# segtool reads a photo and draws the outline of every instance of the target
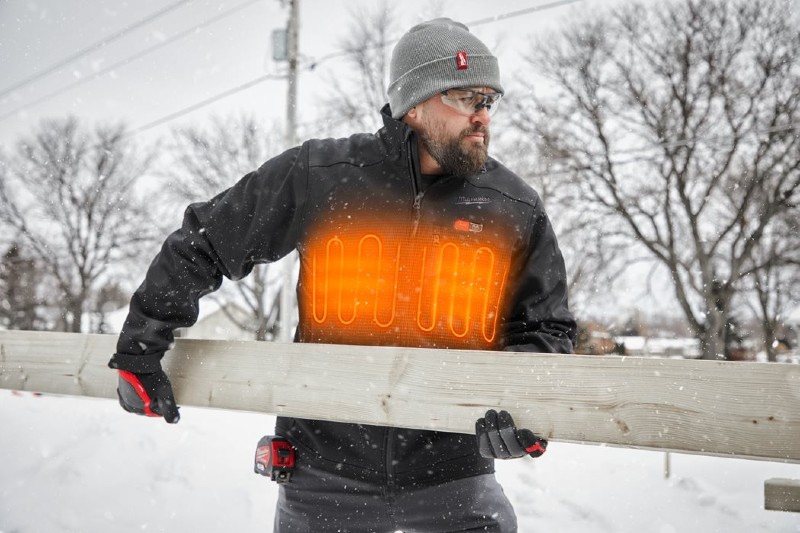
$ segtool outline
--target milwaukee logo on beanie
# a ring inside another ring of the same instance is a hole
[[[500,79],[497,59],[481,40],[472,34],[465,25],[447,18],[438,18],[414,26],[402,37],[393,50],[390,66],[390,80],[388,95],[392,116],[398,119],[404,116],[412,107],[445,90],[458,87],[488,87],[499,93],[504,92]]]
[[[468,68],[467,56],[466,52],[461,51],[456,55],[457,65],[458,70],[463,70]]]

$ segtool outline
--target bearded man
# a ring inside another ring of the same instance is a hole
[[[177,422],[180,418],[169,380],[159,362],[173,340],[173,330],[196,322],[200,296],[218,288],[224,277],[241,280],[257,264],[276,260],[297,249],[301,271],[297,287],[299,318],[295,342],[495,350],[501,359],[504,351],[571,352],[575,336],[575,322],[569,310],[565,269],[553,229],[535,190],[488,154],[491,118],[503,94],[497,59],[464,25],[449,19],[435,19],[410,28],[393,50],[387,105],[381,111],[384,125],[376,134],[357,134],[345,139],[312,139],[272,159],[211,200],[188,206],[182,227],[169,236],[134,296],[110,366],[119,371],[119,398],[124,409]],[[528,429],[517,429],[509,412],[489,410],[477,423],[474,435],[279,417],[275,433],[288,440],[297,455],[292,481],[281,484],[275,519],[275,532],[444,532],[469,531],[513,532],[517,530],[515,512],[494,476],[494,458],[540,457],[548,443]]]

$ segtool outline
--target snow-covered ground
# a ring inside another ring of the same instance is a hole
[[[124,413],[114,401],[14,394],[0,389],[0,533],[270,532],[277,486],[252,472],[252,457],[258,437],[272,432],[272,416],[183,407],[181,423],[176,426]],[[670,479],[663,477],[664,453],[553,442],[544,458],[498,463],[498,476],[517,510],[521,532],[652,532],[661,533],[800,532],[800,514],[763,510],[763,483],[773,477],[800,479],[800,465],[672,454]]]

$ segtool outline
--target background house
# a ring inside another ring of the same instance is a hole
[[[198,320],[192,327],[176,329],[176,337],[184,338],[230,340],[254,340],[254,332],[240,326],[240,324],[249,324],[252,320],[251,315],[243,308],[235,303],[227,303],[223,305],[209,298],[201,302]],[[106,314],[102,317],[104,333],[115,334],[120,332],[125,319],[128,313],[128,306]]]

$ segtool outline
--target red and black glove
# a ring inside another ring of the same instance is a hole
[[[115,354],[109,362],[109,367],[119,371],[118,396],[120,404],[125,411],[147,416],[162,417],[169,423],[177,423],[180,418],[179,412],[169,378],[161,368],[160,361],[161,355],[136,356],[121,354]]]
[[[485,417],[477,420],[476,425],[476,435],[481,456],[488,458],[505,459],[518,458],[527,455],[536,458],[544,454],[547,446],[547,440],[536,435],[528,429],[516,429],[512,416],[507,411],[501,410],[498,414],[495,410],[491,409],[486,412]]]

